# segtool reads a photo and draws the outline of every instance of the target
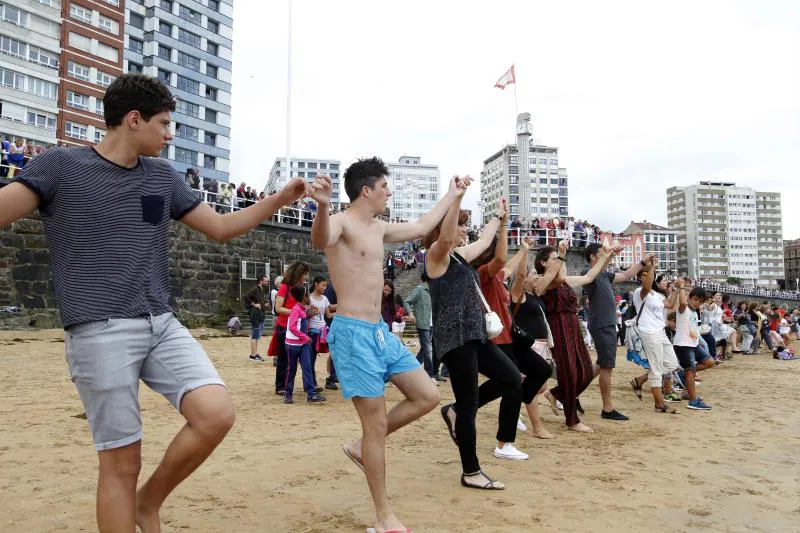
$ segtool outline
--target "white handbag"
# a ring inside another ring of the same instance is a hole
[[[484,321],[487,337],[490,340],[500,335],[503,331],[504,327],[500,318],[494,311],[492,311],[482,293],[480,287],[473,277],[472,277],[474,284],[483,304],[485,312],[484,317]],[[464,263],[456,258],[456,256],[451,253],[451,257],[464,266]]]

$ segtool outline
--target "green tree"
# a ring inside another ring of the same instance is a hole
[[[741,286],[742,284],[742,279],[737,277],[730,277],[726,279],[726,283],[733,285]]]

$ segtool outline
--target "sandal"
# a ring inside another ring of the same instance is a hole
[[[635,378],[631,380],[630,379],[629,385],[630,384],[632,388],[634,393],[641,402],[643,400],[642,391],[642,384],[641,386]]]
[[[343,453],[363,472],[366,476],[366,469],[365,465],[361,459],[356,456],[344,445],[342,447]]]
[[[448,430],[450,436],[454,443],[458,446],[458,440],[455,432],[454,425],[451,421],[450,417],[448,416],[448,412],[450,409],[454,409],[454,404],[449,404],[444,406],[439,410],[444,420]]]
[[[671,414],[676,415],[678,414],[677,410],[674,409],[666,405],[661,405],[663,406],[655,406],[655,409],[654,407],[655,412]]]
[[[484,490],[503,490],[506,488],[498,485],[496,480],[490,477],[484,472],[481,470],[474,475],[479,474],[483,476],[487,481],[487,483],[483,485],[475,485],[467,483],[464,479],[468,476],[466,474],[462,474],[461,479],[461,483],[463,487]]]

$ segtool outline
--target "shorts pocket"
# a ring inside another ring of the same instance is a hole
[[[87,337],[94,334],[99,333],[107,329],[111,323],[111,319],[105,319],[103,320],[85,322],[71,326],[67,331],[68,336],[72,339],[78,339]]]

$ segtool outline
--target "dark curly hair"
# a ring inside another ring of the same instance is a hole
[[[353,202],[361,195],[361,189],[365,186],[374,189],[376,182],[381,178],[389,175],[389,171],[385,163],[379,157],[372,157],[358,160],[347,168],[344,174],[344,182],[345,190],[351,202]]]
[[[144,120],[148,121],[155,115],[165,111],[174,111],[176,107],[175,101],[168,87],[156,78],[142,74],[122,74],[107,89],[103,98],[105,122],[107,127],[115,127],[121,125],[124,117],[131,111],[138,111]]]

